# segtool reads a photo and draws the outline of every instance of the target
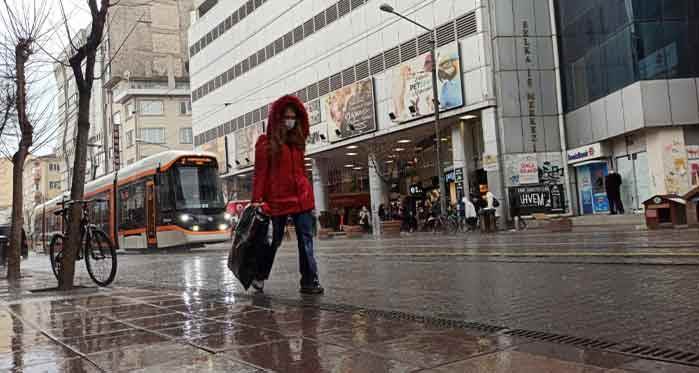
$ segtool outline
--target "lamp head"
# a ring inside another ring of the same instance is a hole
[[[385,3],[381,5],[380,6],[380,10],[384,12],[390,13],[394,13],[394,8],[390,5]]]

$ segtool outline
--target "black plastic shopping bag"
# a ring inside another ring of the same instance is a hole
[[[267,234],[270,222],[270,217],[265,214],[258,208],[251,206],[247,206],[241,215],[241,218],[235,230],[235,238],[228,257],[228,267],[247,291],[254,279],[257,272],[257,251],[264,249],[263,245],[269,245],[267,238]]]

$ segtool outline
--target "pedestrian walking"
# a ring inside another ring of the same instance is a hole
[[[621,200],[620,190],[622,183],[622,178],[614,169],[610,169],[609,173],[605,178],[605,182],[607,195],[609,202],[611,215],[621,214],[625,213],[623,204]]]
[[[476,208],[472,201],[473,197],[465,196],[461,199],[464,207],[464,212],[463,210],[465,220],[469,231],[475,230],[477,225],[478,220],[478,216]]]
[[[363,206],[359,213],[358,218],[359,216],[359,225],[361,226],[365,233],[369,233],[371,229],[371,224],[370,226],[371,220],[370,213],[366,206]]]
[[[312,212],[315,207],[312,187],[306,175],[304,156],[306,140],[309,135],[309,121],[308,114],[302,102],[297,97],[286,95],[277,100],[270,109],[266,134],[260,135],[255,148],[255,165],[253,187],[253,203],[261,207],[271,218],[273,230],[271,246],[258,253],[258,273],[252,285],[257,291],[263,291],[265,282],[269,277],[277,250],[282,243],[287,219],[291,218],[295,227],[299,254],[299,266],[301,275],[300,288],[301,293],[312,294],[322,294],[324,290],[319,281],[317,263],[314,256],[313,227],[315,220]]]

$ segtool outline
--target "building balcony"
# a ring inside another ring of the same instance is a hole
[[[121,80],[113,89],[114,101],[121,104],[125,103],[130,97],[137,96],[141,97],[146,96],[188,96],[191,94],[189,82],[175,82],[174,86],[170,86],[167,81],[131,81]]]

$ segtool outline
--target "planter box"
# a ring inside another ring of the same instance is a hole
[[[347,239],[348,238],[361,238],[364,234],[362,229],[361,226],[357,225],[345,225],[344,227],[343,225],[343,230],[346,234]]]
[[[402,221],[385,221],[381,223],[382,227],[382,235],[386,237],[396,237],[400,236],[401,222]]]
[[[565,217],[560,218],[553,218],[549,219],[546,225],[546,230],[550,232],[572,232],[572,219]]]

